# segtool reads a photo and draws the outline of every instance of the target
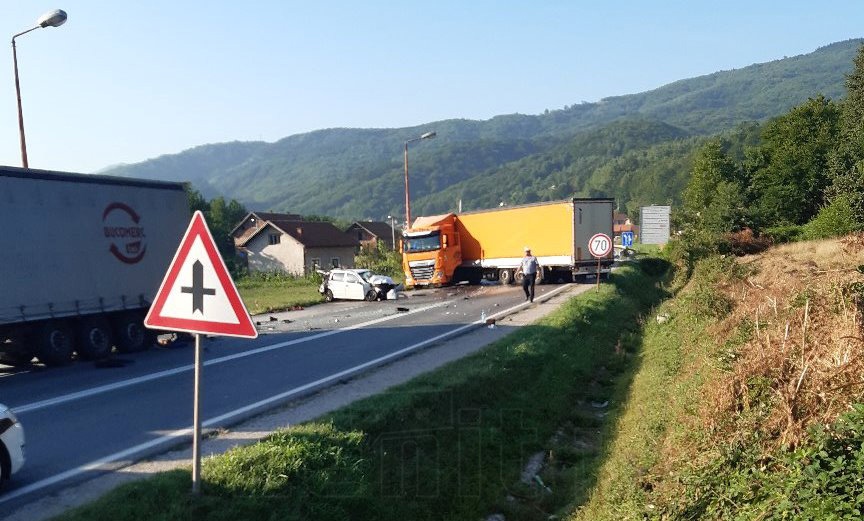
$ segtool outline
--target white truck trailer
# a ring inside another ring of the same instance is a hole
[[[0,166],[0,222],[6,226],[0,237],[0,363],[16,365],[30,363],[34,356],[47,365],[62,365],[70,362],[76,353],[80,359],[97,359],[107,356],[114,347],[123,352],[144,350],[154,341],[153,335],[143,327],[143,319],[191,217],[183,184],[104,176],[75,174]]]

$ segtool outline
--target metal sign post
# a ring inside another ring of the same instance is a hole
[[[196,496],[200,494],[201,482],[201,436],[200,401],[200,397],[201,375],[203,367],[201,356],[201,349],[200,334],[195,333],[195,361],[194,384],[193,413],[193,456],[192,479],[192,493]]]
[[[597,264],[596,283],[596,288],[599,289],[600,278],[601,262],[599,258]]]
[[[153,329],[185,332],[195,334],[195,367],[194,378],[192,494],[198,496],[201,488],[201,425],[200,405],[202,368],[201,335],[206,334],[247,338],[257,338],[257,331],[220,255],[201,211],[195,213],[144,321],[145,326]]]

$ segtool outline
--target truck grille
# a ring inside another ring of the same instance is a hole
[[[432,277],[434,269],[434,264],[429,266],[413,266],[410,268],[411,272],[413,278],[419,280],[430,280]]]

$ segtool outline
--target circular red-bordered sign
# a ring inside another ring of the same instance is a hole
[[[588,246],[589,251],[594,257],[599,258],[605,257],[612,251],[613,245],[612,239],[607,235],[602,233],[594,234],[589,241]]]

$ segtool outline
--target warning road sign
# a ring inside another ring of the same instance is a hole
[[[173,330],[193,333],[256,338],[257,332],[218,251],[201,212],[197,211],[194,215],[163,281],[144,323],[148,328]]]

